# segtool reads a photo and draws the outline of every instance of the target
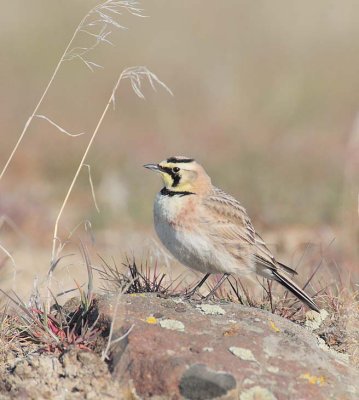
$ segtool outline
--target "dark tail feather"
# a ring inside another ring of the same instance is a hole
[[[281,263],[277,261],[275,262],[280,265],[286,272],[292,275],[296,275],[298,274],[297,271],[296,271],[289,267],[284,264]]]
[[[286,276],[281,274],[277,271],[272,271],[275,280],[281,284],[292,293],[300,300],[311,309],[320,312],[319,308],[318,308],[314,302],[302,289]]]

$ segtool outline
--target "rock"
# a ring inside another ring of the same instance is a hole
[[[210,369],[206,366],[201,364],[195,364],[188,368],[182,376],[179,385],[179,391],[186,399],[197,400],[213,399],[224,395],[236,387],[236,380],[232,375],[221,371],[215,371]]]
[[[6,374],[3,371],[0,383],[0,399],[32,399],[36,400],[43,399],[53,399],[58,400],[66,398],[70,400],[81,399],[102,399],[125,398],[124,392],[117,382],[112,379],[106,363],[102,361],[98,355],[92,352],[77,349],[73,348],[67,352],[60,358],[51,354],[33,354],[18,360],[13,369]]]
[[[202,304],[197,306],[197,308],[201,310],[204,314],[215,315],[221,315],[225,314],[225,310],[221,307],[219,305],[211,304]]]
[[[180,321],[169,319],[163,319],[165,320],[160,320],[159,323],[161,327],[166,329],[179,331],[182,332],[185,330],[185,325]]]
[[[357,370],[350,366],[345,357],[336,352],[306,327],[302,327],[265,311],[232,303],[202,304],[158,297],[154,294],[132,294],[113,296],[97,296],[91,321],[97,322],[96,329],[101,328],[93,352],[71,344],[64,352],[53,354],[42,345],[33,349],[31,342],[21,342],[22,355],[16,351],[3,351],[0,366],[0,400],[11,399],[103,399],[144,400],[148,399],[163,400],[208,400],[212,399],[231,400],[285,400],[289,399],[342,400],[359,400],[359,375]],[[111,329],[114,333],[111,339],[112,345],[106,353],[109,359],[106,363],[100,358],[108,344],[107,336]],[[320,327],[321,331],[330,318],[327,318]]]
[[[241,359],[247,361],[255,361],[256,363],[256,360],[251,350],[242,348],[240,347],[233,346],[229,348],[229,350],[230,352]]]
[[[153,294],[121,296],[116,322],[117,336],[121,336],[134,324],[132,331],[112,350],[112,377],[123,386],[131,382],[132,392],[142,399],[235,399],[245,400],[330,399],[357,400],[359,396],[359,375],[357,370],[318,346],[317,337],[307,329],[265,311],[232,303],[220,303],[221,313],[205,313],[203,308],[189,302],[160,298]],[[111,299],[103,297],[99,302],[101,310],[111,317]],[[168,329],[168,320],[175,324],[179,329]],[[180,304],[181,312],[176,311]]]
[[[250,389],[244,391],[240,394],[239,399],[242,400],[277,400],[277,399],[269,389],[263,388],[259,386],[255,386]]]

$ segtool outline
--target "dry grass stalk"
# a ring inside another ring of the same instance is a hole
[[[57,300],[57,296],[50,292],[54,304],[50,307],[47,302],[42,301],[36,285],[29,301],[26,304],[13,290],[10,295],[0,289],[0,292],[4,294],[17,309],[18,312],[10,314],[6,313],[6,318],[11,318],[14,329],[17,335],[26,341],[30,341],[43,346],[43,350],[52,352],[65,350],[71,345],[88,349],[93,348],[97,339],[107,327],[97,327],[99,316],[95,318],[97,314],[97,308],[93,293],[93,273],[90,259],[86,248],[82,245],[82,252],[87,271],[88,281],[86,292],[78,285],[79,298],[76,306],[67,308],[60,306]]]
[[[80,59],[88,67],[93,71],[93,68],[98,65],[85,58],[87,54],[101,43],[110,43],[108,37],[112,32],[108,30],[110,26],[123,29],[124,27],[116,21],[112,15],[118,16],[122,14],[122,10],[126,11],[136,16],[143,16],[142,11],[138,6],[138,2],[131,0],[118,1],[108,0],[95,6],[85,15],[76,28],[62,55],[59,60],[47,85],[29,118],[26,122],[24,127],[13,149],[0,174],[0,182],[6,172],[16,153],[34,117],[43,118],[56,127],[62,132],[72,136],[78,136],[69,133],[49,118],[42,115],[37,115],[38,111],[55,79],[60,68],[65,61],[69,61],[75,59]],[[89,47],[72,47],[80,32],[89,36],[95,38],[95,43]],[[99,32],[94,32],[90,30],[99,26]]]
[[[70,61],[76,59],[81,60],[91,71],[100,66],[90,60],[88,57],[91,51],[99,45],[103,43],[111,44],[109,38],[112,28],[121,29],[125,28],[117,20],[125,11],[135,16],[143,16],[142,11],[138,6],[138,2],[133,0],[106,0],[93,7],[82,19],[75,29],[58,62],[46,86],[30,116],[27,120],[20,135],[3,168],[0,173],[0,181],[4,176],[10,165],[34,118],[39,118],[46,121],[55,127],[62,133],[73,138],[84,134],[83,132],[75,134],[70,132],[62,127],[47,116],[38,113],[64,61]],[[50,282],[52,272],[58,261],[58,257],[56,257],[56,243],[59,242],[59,249],[62,249],[62,243],[57,239],[58,224],[80,170],[84,166],[88,167],[90,185],[93,198],[97,209],[98,209],[91,176],[90,166],[84,163],[85,158],[105,114],[104,113],[90,141],[61,208],[55,223],[52,255],[51,259],[50,278]],[[80,34],[85,35],[95,42],[88,47],[80,47],[73,45]],[[2,250],[11,261],[14,269],[14,283],[16,276],[16,266],[15,261],[10,252],[4,246],[0,245],[0,250]]]
[[[162,295],[172,295],[176,294],[182,282],[175,279],[170,282],[165,284],[166,273],[161,273],[156,263],[153,269],[147,261],[144,266],[142,263],[139,268],[134,258],[131,262],[127,257],[125,263],[121,264],[124,268],[119,268],[114,261],[112,266],[101,257],[102,263],[101,269],[95,269],[99,274],[100,278],[104,283],[101,289],[107,293],[117,293],[119,292],[128,294],[137,293],[158,293]]]
[[[85,161],[105,117],[112,103],[115,106],[115,99],[117,90],[122,80],[129,79],[134,91],[140,98],[145,98],[142,89],[142,82],[144,78],[147,78],[151,86],[155,89],[155,84],[157,84],[164,88],[171,94],[173,94],[168,87],[154,74],[145,67],[141,66],[142,67],[131,67],[124,70],[120,75],[112,90],[112,92],[106,105],[95,128],[83,154],[79,164],[62,204],[56,219],[54,227],[52,252],[51,261],[51,265],[55,264],[59,254],[59,248],[57,243],[62,243],[58,235],[59,223],[70,196],[79,176],[81,169],[85,165]]]

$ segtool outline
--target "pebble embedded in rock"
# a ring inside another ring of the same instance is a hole
[[[213,347],[203,347],[202,351],[203,350],[205,352],[213,352],[214,348],[213,350]]]
[[[217,305],[206,304],[202,304],[196,307],[201,310],[204,314],[211,315],[223,315],[226,313],[224,309],[221,307]]]
[[[185,328],[184,324],[180,321],[169,319],[164,319],[166,320],[161,320],[159,323],[161,327],[166,329],[178,331],[183,332]]]
[[[265,388],[258,386],[256,386],[242,392],[239,397],[240,400],[277,400],[277,399],[271,391]]]
[[[213,399],[225,395],[229,391],[236,387],[236,380],[231,374],[221,371],[215,371],[202,364],[196,364],[189,367],[182,376],[179,384],[180,394],[189,400],[202,400]]]
[[[269,365],[266,369],[268,369],[266,370],[272,373],[276,373],[275,374],[279,372],[279,368],[274,366]]]
[[[257,361],[254,356],[251,350],[239,347],[231,346],[229,349],[230,352],[239,358],[246,361]]]

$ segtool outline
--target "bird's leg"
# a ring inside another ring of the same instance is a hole
[[[210,275],[210,273],[207,273],[197,285],[191,290],[183,296],[186,299],[190,299],[197,291],[203,285]]]
[[[205,301],[209,299],[212,295],[213,296],[216,291],[228,277],[231,274],[225,273],[211,291],[205,296],[203,300]]]

